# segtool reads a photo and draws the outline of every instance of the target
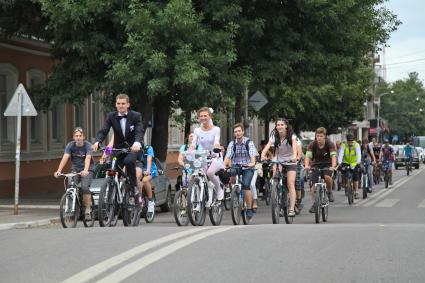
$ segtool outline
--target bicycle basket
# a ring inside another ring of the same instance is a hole
[[[185,167],[187,169],[192,169],[192,170],[205,168],[207,160],[207,156],[209,155],[209,151],[207,150],[195,150],[191,151],[187,151],[182,153],[183,154]]]

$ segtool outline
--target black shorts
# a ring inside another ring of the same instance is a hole
[[[317,170],[314,170],[314,168],[318,168],[322,169],[325,168],[329,168],[332,165],[327,166],[319,166],[313,167],[311,175],[311,180],[313,184],[317,183],[319,179],[320,173],[323,179],[326,176],[332,176],[332,170],[325,170],[321,171]]]

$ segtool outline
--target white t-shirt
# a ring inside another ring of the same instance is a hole
[[[272,159],[276,159],[276,157],[278,161],[289,161],[291,160],[293,155],[293,151],[292,147],[287,140],[286,138],[285,140],[281,141],[277,149],[277,151],[274,158]],[[273,146],[275,143],[275,138],[273,134],[271,137],[270,135],[269,143],[270,141]],[[297,139],[297,137],[294,133],[291,138],[291,142],[293,138]]]
[[[207,150],[213,150],[214,146],[214,144],[220,144],[220,128],[216,126],[214,126],[214,127],[207,131],[205,131],[200,128],[196,128],[194,131],[194,138],[192,144],[193,146],[200,145],[202,149]]]

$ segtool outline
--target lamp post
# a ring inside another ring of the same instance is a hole
[[[389,92],[383,93],[378,95],[378,101],[377,106],[378,106],[377,123],[377,138],[380,143],[382,142],[380,136],[380,128],[381,130],[380,123],[380,104],[381,96],[391,93],[392,94],[395,92],[392,90],[388,93]]]

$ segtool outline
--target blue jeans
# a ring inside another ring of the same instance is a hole
[[[244,190],[250,190],[250,186],[254,173],[254,169],[244,169],[243,171],[241,166],[232,166],[232,167],[230,172],[232,176],[240,175],[238,174],[242,173],[242,180],[238,180],[241,182],[243,191]]]
[[[371,189],[372,187],[372,180],[371,167],[371,163],[369,162],[367,162],[365,168],[365,169],[367,173],[367,180],[368,188]]]

